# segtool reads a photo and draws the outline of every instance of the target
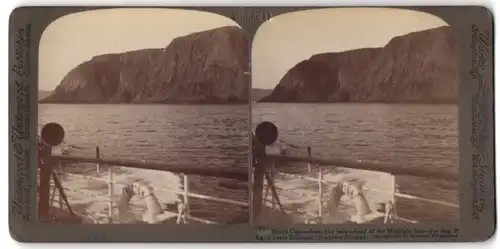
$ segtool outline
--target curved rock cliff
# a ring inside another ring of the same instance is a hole
[[[327,53],[314,55],[310,58],[297,64],[286,73],[271,94],[261,99],[260,102],[415,102],[438,103],[456,103],[458,99],[458,41],[451,27],[445,26],[393,38],[384,48],[366,48],[336,53]]]
[[[249,77],[243,73],[249,71],[249,50],[248,41],[244,33],[239,27],[228,26],[200,32],[176,38],[165,49],[148,49],[115,54],[108,54],[97,56],[81,64],[68,73],[50,96],[45,98],[40,102],[61,103],[241,103],[248,103],[250,83]]]

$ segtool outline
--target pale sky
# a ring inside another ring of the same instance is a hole
[[[336,52],[368,47],[383,47],[389,42],[391,38],[409,33],[449,25],[437,16],[421,12],[406,10],[382,8],[344,8],[342,9],[327,9],[309,10],[284,14],[274,17],[259,27],[252,44],[252,88],[258,88],[271,89],[275,87],[287,71],[299,62],[309,58],[315,53]]]
[[[224,26],[239,26],[232,20],[226,17],[211,13],[187,10],[163,9],[139,9],[116,9],[89,11],[68,15],[56,20],[48,26],[44,32],[40,41],[39,62],[39,90],[53,90],[71,69],[98,54],[115,53],[148,48],[164,48],[176,37]]]

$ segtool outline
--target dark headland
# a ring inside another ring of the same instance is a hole
[[[41,99],[43,99],[51,95],[52,91],[46,90],[38,90],[38,97],[39,101]]]
[[[251,93],[251,100],[253,101],[257,101],[269,95],[272,91],[272,89],[268,89],[252,88]]]
[[[176,38],[165,48],[140,50],[114,54],[107,54],[96,56],[79,65],[68,73],[50,95],[40,100],[41,103],[151,103],[194,104],[203,103],[214,104],[247,103],[249,97],[250,77],[244,73],[249,71],[249,50],[248,41],[244,32],[238,27],[228,26],[200,32]]]
[[[452,28],[447,26],[416,32],[393,38],[385,47],[377,48],[365,48],[342,52],[317,54],[297,64],[288,71],[269,95],[259,100],[260,102],[386,102],[439,103],[458,103],[458,41]]]

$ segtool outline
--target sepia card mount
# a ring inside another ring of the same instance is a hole
[[[345,7],[27,7],[16,8],[9,18],[9,227],[14,240],[25,242],[474,242],[489,240],[496,231],[495,185],[493,17],[489,10],[481,6]],[[393,191],[388,195],[368,194],[371,187]],[[430,202],[431,206],[413,204],[416,200]],[[379,172],[385,176],[369,175],[367,171]],[[337,168],[359,170],[352,174]]]

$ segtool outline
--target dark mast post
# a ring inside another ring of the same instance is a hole
[[[49,123],[42,128],[40,137],[38,143],[38,166],[40,170],[38,209],[39,220],[44,221],[50,219],[50,182],[53,169],[52,151],[52,147],[56,146],[62,143],[64,136],[64,130],[59,124],[55,123]]]
[[[254,178],[252,191],[253,189],[252,212],[253,222],[258,224],[261,220],[262,215],[263,197],[263,192],[266,164],[268,161],[266,158],[265,146],[273,144],[277,139],[278,133],[277,127],[273,123],[269,122],[263,122],[258,125],[252,138],[252,161],[254,169]]]

